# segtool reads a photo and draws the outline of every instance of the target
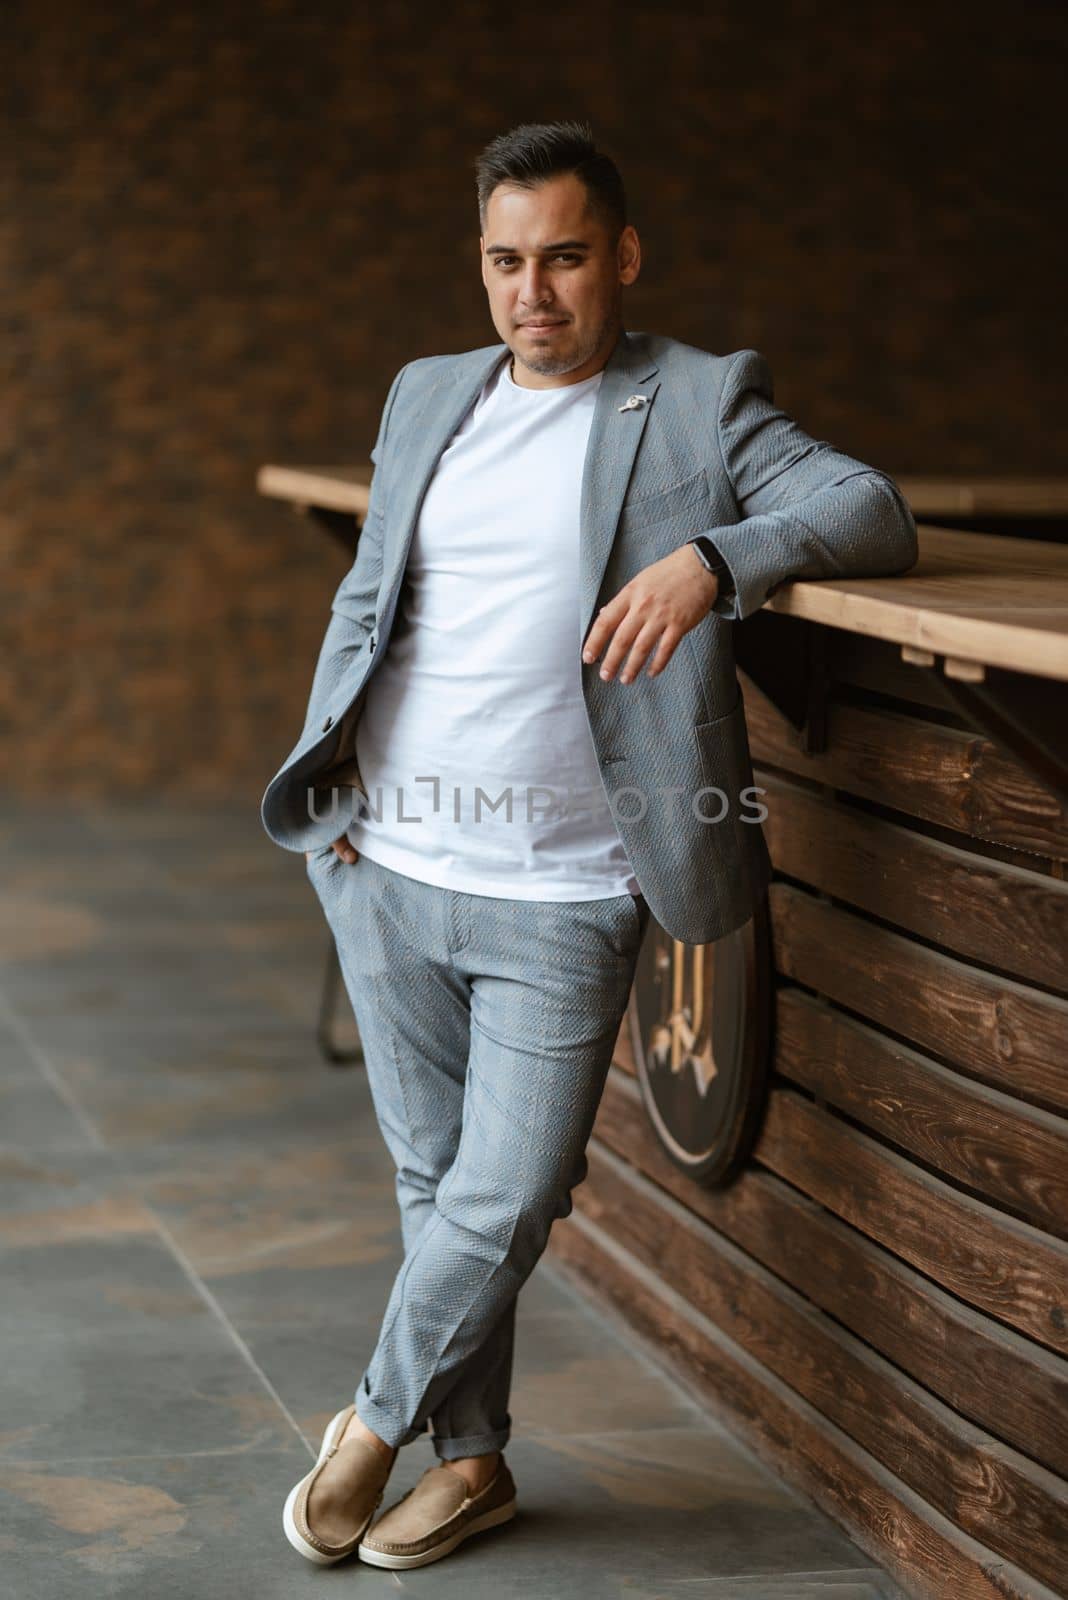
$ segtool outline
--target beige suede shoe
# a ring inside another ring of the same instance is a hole
[[[462,1476],[444,1463],[427,1468],[416,1485],[384,1512],[358,1546],[359,1559],[374,1566],[394,1569],[422,1566],[444,1557],[468,1536],[512,1519],[516,1510],[516,1485],[502,1455],[496,1474],[486,1488],[472,1497]]]
[[[355,1410],[353,1403],[336,1414],[326,1428],[316,1465],[290,1490],[283,1509],[283,1526],[288,1541],[305,1558],[318,1565],[330,1565],[350,1555],[357,1547],[382,1499],[392,1464],[377,1448],[363,1438],[352,1438],[340,1446],[334,1442],[340,1439]],[[314,1530],[308,1521],[308,1502],[311,1489],[320,1475],[327,1473],[336,1478],[344,1509],[339,1515],[346,1527],[346,1536],[335,1543]]]

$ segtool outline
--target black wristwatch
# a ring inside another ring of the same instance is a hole
[[[704,566],[710,571],[721,572],[726,569],[726,564],[712,540],[706,536],[700,536],[690,541],[695,548]]]
[[[695,548],[699,558],[706,569],[716,574],[718,579],[716,606],[731,602],[735,597],[733,578],[729,568],[712,539],[702,534],[689,541]]]

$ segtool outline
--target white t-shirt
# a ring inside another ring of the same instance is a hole
[[[586,448],[601,373],[571,385],[536,390],[515,385],[505,356],[444,451],[421,505],[387,649],[370,680],[356,733],[356,755],[370,805],[360,800],[347,837],[367,858],[427,883],[486,896],[571,902],[639,891],[602,785],[581,687],[579,531],[580,492]]]

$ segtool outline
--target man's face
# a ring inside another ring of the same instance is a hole
[[[599,371],[613,350],[622,325],[622,289],[639,275],[640,247],[636,230],[629,224],[617,238],[588,207],[586,188],[577,176],[566,173],[526,190],[503,182],[494,189],[488,201],[484,235],[480,235],[481,268],[494,326],[516,359],[515,381],[529,387],[551,387],[578,381]]]

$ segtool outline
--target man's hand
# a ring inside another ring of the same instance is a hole
[[[705,567],[695,547],[689,544],[680,546],[668,556],[641,570],[598,614],[583,646],[582,658],[585,663],[596,661],[607,643],[608,647],[599,676],[610,680],[625,656],[627,660],[619,682],[631,682],[655,648],[656,659],[645,675],[653,678],[665,669],[681,638],[708,615],[717,598],[719,578]]]
[[[336,839],[331,846],[341,859],[348,864],[354,864],[358,859],[358,853],[345,834]],[[312,852],[306,850],[305,859],[310,859]]]

